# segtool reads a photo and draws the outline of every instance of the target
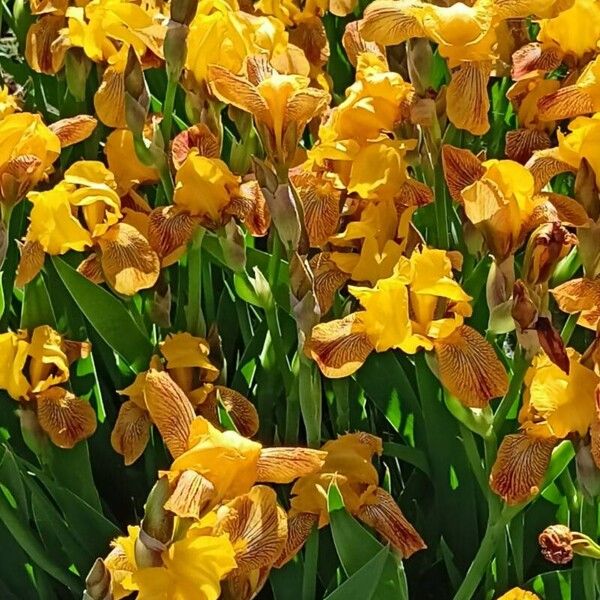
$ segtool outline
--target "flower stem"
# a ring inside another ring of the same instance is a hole
[[[520,394],[523,381],[531,360],[525,357],[519,350],[515,357],[512,377],[506,394],[501,401],[495,414],[493,428],[495,434],[497,435],[501,429],[512,407],[518,398]]]
[[[170,77],[167,82],[167,87],[165,95],[165,100],[163,106],[163,120],[161,125],[161,129],[165,147],[167,148],[170,140],[173,118],[174,107],[178,82],[178,81]]]
[[[562,329],[561,333],[561,337],[565,345],[568,344],[577,324],[578,318],[579,320],[580,313],[575,313],[569,315]]]

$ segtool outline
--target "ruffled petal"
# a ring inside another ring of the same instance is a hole
[[[282,447],[262,448],[258,461],[257,470],[257,482],[283,483],[289,483],[298,478],[319,471],[327,455],[324,451],[314,449],[297,447],[288,448]]]

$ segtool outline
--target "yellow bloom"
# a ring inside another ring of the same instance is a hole
[[[21,111],[16,97],[11,94],[7,86],[3,85],[0,89],[0,120],[11,114]]]
[[[536,356],[526,376],[524,402],[518,417],[522,432],[504,437],[490,479],[492,490],[510,504],[517,504],[537,494],[549,463],[554,446],[561,440],[573,435],[584,437],[591,430],[594,438],[598,417],[596,402],[596,391],[600,378],[590,369],[581,362],[581,357],[574,349],[567,349],[569,369],[566,374],[544,354]],[[596,463],[600,462],[600,456],[593,456]]]
[[[284,75],[277,72],[269,65],[264,56],[261,55],[247,58],[247,76],[239,76],[220,66],[210,66],[209,71],[211,90],[221,100],[239,108],[252,115],[266,150],[273,162],[283,165],[288,164],[293,158],[297,150],[297,146],[307,123],[325,109],[329,101],[329,96],[325,91],[309,87],[310,80],[306,77],[298,75]]]
[[[5,367],[0,371],[0,388],[6,390],[13,399],[18,400],[26,397],[31,387],[27,378],[24,372],[25,366],[28,356],[29,343],[25,332],[18,333],[8,332],[0,335],[0,360]]]
[[[197,216],[209,223],[220,224],[223,212],[231,202],[233,198],[240,194],[240,179],[232,173],[227,165],[219,159],[201,156],[193,150],[176,174],[176,184],[173,203],[193,216]]]
[[[39,115],[27,113],[10,114],[0,121],[0,201],[11,205],[20,200],[39,182],[43,180],[60,154],[61,146],[59,138],[47,127],[43,123]]]
[[[539,600],[539,596],[532,592],[525,590],[521,588],[515,587],[510,590],[497,599],[500,600]]]
[[[339,320],[320,324],[314,327],[306,349],[326,376],[334,378],[351,375],[360,367],[373,350],[380,352],[395,348],[413,354],[422,349],[435,351],[441,383],[467,406],[484,407],[491,398],[504,394],[507,386],[506,373],[492,348],[476,331],[463,324],[464,317],[471,315],[470,298],[453,278],[451,261],[445,251],[424,248],[420,251],[414,251],[410,259],[401,256],[391,277],[379,280],[373,288],[349,286],[349,290],[357,298],[364,309]]]
[[[314,524],[323,527],[329,523],[329,515],[327,507],[327,493],[330,485],[337,485],[342,495],[346,509],[375,530],[405,558],[426,547],[419,534],[407,520],[391,496],[378,486],[378,473],[371,463],[373,456],[382,452],[382,444],[380,438],[361,432],[341,436],[326,443],[321,449],[327,454],[320,471],[301,477],[293,486],[291,508],[288,523],[288,541],[278,564],[283,564],[297,553],[306,540]]]

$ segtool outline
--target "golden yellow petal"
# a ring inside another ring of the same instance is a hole
[[[538,118],[543,121],[549,121],[560,120],[594,112],[596,108],[593,98],[588,92],[576,85],[571,85],[560,89],[539,99],[537,104],[538,108]]]
[[[148,413],[131,400],[127,400],[121,406],[111,436],[111,444],[114,450],[124,456],[124,464],[127,466],[133,464],[143,453],[149,440],[151,423]]]
[[[600,468],[600,390],[597,386],[595,393],[595,418],[591,425],[590,430],[591,443],[590,450],[596,467]]]
[[[178,170],[185,161],[188,155],[193,149],[197,150],[199,155],[209,158],[220,158],[220,145],[219,140],[215,134],[211,132],[206,124],[200,123],[189,128],[181,132],[173,139],[171,147],[171,158],[175,169]]]
[[[365,40],[374,41],[385,46],[395,45],[414,37],[425,37],[425,31],[419,20],[412,15],[410,9],[420,4],[416,1],[410,1],[400,2],[396,0],[376,0],[365,9],[363,18],[359,26],[360,33]]]
[[[27,241],[19,247],[21,256],[17,269],[15,281],[15,286],[21,288],[34,279],[43,267],[45,259],[45,253],[41,244],[36,241]]]
[[[222,101],[235,106],[255,116],[256,120],[269,122],[271,117],[268,105],[259,93],[256,87],[249,81],[243,77],[235,75],[226,69],[216,65],[211,65],[208,70],[210,87],[214,95]]]
[[[213,501],[216,495],[215,487],[210,481],[195,471],[191,470],[186,470],[182,472],[177,480],[174,490],[163,507],[182,518],[189,518],[198,519],[213,505]]]
[[[280,555],[286,542],[288,533],[286,513],[278,506],[276,492],[269,487],[257,485],[253,487],[250,492],[236,498],[218,510],[218,521],[214,531],[215,535],[227,534],[236,551],[237,573],[247,573],[253,570],[272,565]]]
[[[381,488],[377,488],[367,496],[367,503],[362,506],[357,514],[358,518],[374,529],[388,541],[394,548],[400,552],[402,558],[407,558],[416,552],[427,547],[419,534],[408,521],[390,494]]]
[[[505,436],[499,448],[497,457],[490,476],[490,488],[509,505],[514,505],[526,501],[538,493],[551,457],[556,441],[552,439],[532,438],[523,433],[518,433]]]
[[[481,178],[485,173],[485,169],[478,158],[469,150],[458,148],[447,144],[442,147],[442,160],[445,178],[451,197],[458,202],[462,202],[461,191],[471,185]]]
[[[259,237],[265,236],[268,232],[271,222],[271,215],[266,200],[259,183],[255,180],[251,180],[240,184],[239,194],[232,198],[226,209],[226,214],[235,217],[245,225],[252,236]]]
[[[101,259],[102,269],[107,282],[116,292],[128,296],[134,295],[138,291],[152,287],[157,281],[160,271],[160,262],[159,258],[146,239],[136,228],[125,223],[118,223],[110,228],[98,241],[101,252]]]
[[[96,253],[92,253],[82,261],[77,268],[77,271],[92,282],[99,285],[105,282],[105,279],[100,258]]]
[[[315,449],[296,447],[288,448],[284,447],[262,448],[258,461],[257,470],[257,482],[289,483],[298,478],[319,471],[328,453]]]
[[[438,362],[440,379],[445,388],[466,406],[474,408],[482,408],[488,405],[491,399],[505,394],[508,387],[508,378],[505,370],[490,344],[475,330],[464,325],[457,329],[448,337],[434,341],[434,349]]]
[[[546,132],[533,129],[515,129],[507,132],[506,139],[505,154],[508,159],[524,164],[530,159],[535,151],[549,148],[551,144],[550,137]]]
[[[94,410],[88,402],[78,398],[70,392],[60,387],[52,387],[37,394],[37,412],[40,425],[49,436],[53,443],[62,448],[72,448],[79,442],[91,436],[96,429],[96,416]]]
[[[97,121],[93,116],[81,114],[73,117],[62,119],[50,125],[49,128],[53,133],[55,133],[60,141],[62,148],[70,146],[80,142],[90,137],[97,126]]]
[[[147,407],[153,423],[155,424],[172,456],[176,458],[188,449],[187,443],[191,424],[195,416],[192,405],[184,393],[166,372],[161,372],[151,369],[146,373],[144,393]]]
[[[223,386],[215,386],[214,390],[218,395],[223,406],[240,434],[245,437],[252,437],[257,433],[259,426],[259,418],[258,413],[255,407],[245,396],[233,389]]]
[[[593,279],[583,278],[579,278],[568,281],[553,289],[551,291],[560,309],[564,312],[571,314],[581,313],[578,322],[582,326],[595,331],[600,320],[600,278]]]
[[[54,75],[62,68],[64,56],[64,52],[59,49],[53,52],[52,45],[59,37],[60,31],[65,25],[65,20],[63,16],[59,15],[46,15],[31,24],[27,33],[25,55],[28,64],[36,72],[50,75]]]
[[[342,39],[342,44],[346,52],[348,59],[352,65],[356,68],[359,54],[367,52],[376,56],[386,64],[387,62],[384,48],[376,42],[371,41],[367,41],[361,36],[359,28],[360,21],[352,21],[346,25]]]
[[[500,600],[540,600],[539,596],[532,592],[516,587],[510,590],[497,599]]]
[[[324,375],[330,378],[341,378],[351,375],[359,369],[374,349],[373,345],[359,321],[359,313],[354,313],[341,319],[319,324],[313,328],[311,336],[306,345],[306,351],[317,363]]]
[[[288,124],[297,124],[299,132],[311,120],[322,112],[328,105],[331,99],[330,95],[324,90],[313,88],[306,88],[293,93],[286,104],[284,127]]]
[[[463,62],[452,74],[446,93],[446,103],[448,119],[455,127],[466,130],[475,135],[484,135],[489,129],[488,113],[490,106],[487,85],[491,70],[491,62]]]
[[[43,162],[39,157],[31,154],[19,154],[6,162],[0,175],[0,191],[1,197],[6,203],[10,204],[15,203],[22,199],[43,176]]]
[[[148,240],[152,248],[161,259],[163,268],[178,260],[180,254],[184,252],[198,225],[198,220],[185,211],[181,210],[174,206],[156,207],[149,215],[148,232]]]
[[[104,72],[100,86],[94,96],[94,108],[99,119],[104,125],[114,128],[123,129],[127,127],[125,115],[125,82],[124,75],[125,63],[109,66]]]
[[[349,279],[348,274],[339,269],[335,262],[331,258],[331,253],[327,252],[320,252],[310,260],[309,265],[312,271],[314,280],[314,288],[321,313],[321,315],[325,315],[330,309],[333,304],[335,294]]]
[[[288,533],[286,541],[281,553],[273,565],[276,567],[281,567],[294,557],[300,550],[308,538],[313,529],[318,524],[318,515],[310,513],[297,513],[289,516],[287,524],[288,526]]]

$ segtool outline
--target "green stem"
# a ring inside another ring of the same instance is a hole
[[[165,100],[163,106],[163,120],[161,124],[161,129],[165,146],[167,148],[170,140],[173,118],[174,107],[178,83],[178,81],[171,78],[168,78],[167,87],[165,95]]]
[[[508,390],[506,394],[501,401],[495,414],[493,428],[495,434],[497,435],[501,429],[510,411],[520,394],[522,384],[531,360],[525,357],[522,351],[518,350],[514,360],[514,367]]]
[[[562,329],[561,333],[561,337],[565,345],[568,344],[577,324],[578,318],[579,320],[580,313],[575,313],[569,315]]]
[[[274,302],[269,307],[265,308],[265,316],[272,343],[275,351],[276,361],[282,377],[287,397],[292,389],[292,376],[290,364],[286,353],[284,344],[276,306]]]
[[[459,422],[461,436],[466,454],[471,468],[484,495],[487,495],[490,491],[484,467],[482,463],[480,454],[477,448],[475,437],[470,429],[469,429],[463,424]]]
[[[438,243],[438,247],[442,249],[450,249],[450,238],[448,214],[448,202],[443,172],[441,168],[435,168],[435,182],[434,186],[435,194],[435,203],[436,225]]]

